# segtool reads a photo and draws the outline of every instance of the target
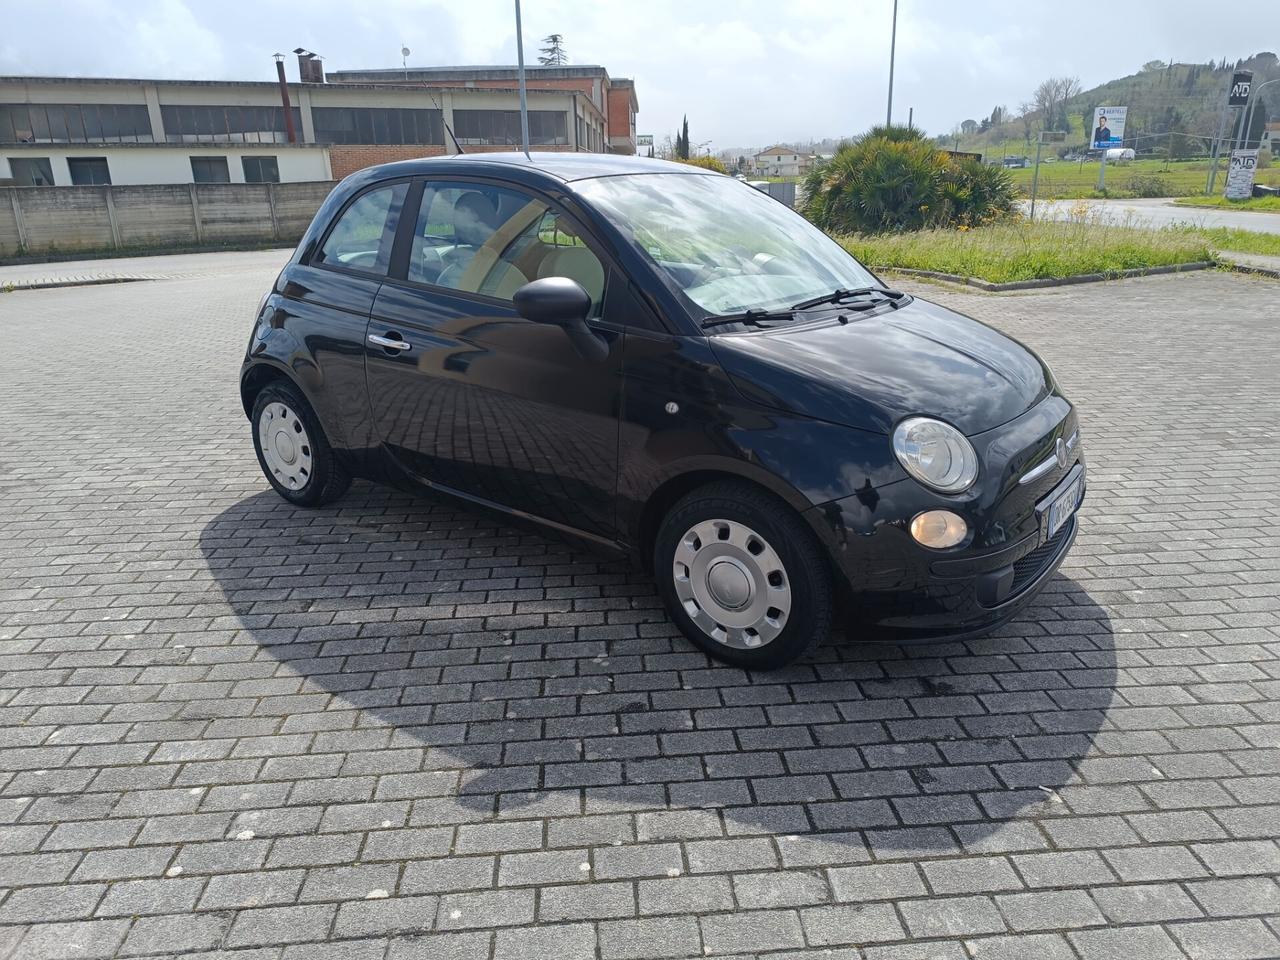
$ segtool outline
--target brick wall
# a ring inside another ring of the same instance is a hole
[[[330,157],[331,169],[334,179],[339,180],[364,167],[403,160],[442,155],[447,151],[442,145],[335,145],[330,146]]]

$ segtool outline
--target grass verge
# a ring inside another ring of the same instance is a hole
[[[1177,205],[1225,209],[1280,213],[1280,197],[1254,197],[1242,200],[1229,200],[1222,196],[1195,196],[1193,197],[1183,197],[1176,200]]]
[[[1125,270],[1215,260],[1213,245],[1197,231],[1180,229],[1152,229],[1081,220],[1049,222],[1009,221],[966,231],[940,229],[898,234],[848,236],[836,238],[850,252],[873,269],[900,267],[944,272],[999,283],[1048,278],[1063,278],[1095,273],[1115,274]]]
[[[1210,164],[1204,160],[1172,162],[1166,165],[1163,160],[1142,159],[1107,163],[1105,196],[1115,198],[1150,197],[1187,197],[1203,192]],[[1041,165],[1037,187],[1037,197],[1044,199],[1098,198],[1105,195],[1096,190],[1100,161],[1057,162]],[[1024,196],[1029,198],[1034,170],[1029,167],[1009,170],[1015,185]],[[1274,165],[1257,171],[1256,180],[1261,184],[1280,186],[1280,165]],[[1223,161],[1219,163],[1218,180],[1220,186],[1224,181],[1227,164]]]

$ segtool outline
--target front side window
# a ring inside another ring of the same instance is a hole
[[[409,280],[510,301],[521,286],[542,277],[563,276],[577,281],[593,299],[593,316],[598,313],[604,294],[605,268],[569,221],[545,202],[520,192],[487,184],[426,183],[413,239],[407,276]]]
[[[362,195],[346,208],[332,228],[314,261],[335,267],[385,275],[388,269],[401,209],[407,189],[407,183],[400,182],[371,190]]]
[[[649,174],[595,178],[577,182],[579,195],[599,209],[652,263],[663,282],[690,302],[696,316],[719,315],[753,309],[778,309],[835,290],[877,285],[875,278],[832,239],[785,205],[739,181],[719,175]]]
[[[90,158],[79,157],[67,159],[72,185],[110,185],[111,181],[107,158]]]

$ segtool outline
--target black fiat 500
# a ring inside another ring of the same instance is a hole
[[[259,308],[241,374],[241,395],[262,469],[281,497],[315,507],[341,496],[353,476],[439,491],[635,556],[651,570],[672,618],[695,645],[730,664],[764,668],[787,664],[839,625],[850,640],[930,640],[987,630],[1026,605],[1058,567],[1073,541],[1086,478],[1077,418],[1044,362],[1018,342],[962,315],[887,287],[832,240],[781,203],[732,178],[677,164],[628,157],[549,153],[472,155],[401,162],[359,171],[334,189]]]

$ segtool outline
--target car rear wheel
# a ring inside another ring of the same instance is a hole
[[[350,485],[351,478],[333,451],[312,409],[295,386],[278,381],[263,388],[255,399],[251,419],[255,449],[264,474],[278,494],[290,502],[302,506],[319,506],[341,496]]]
[[[672,618],[694,644],[717,659],[745,668],[772,669],[792,662],[828,636],[832,615],[831,576],[816,539],[789,505],[745,482],[726,481],[709,485],[684,496],[664,518],[655,542],[655,569],[661,594]]]

